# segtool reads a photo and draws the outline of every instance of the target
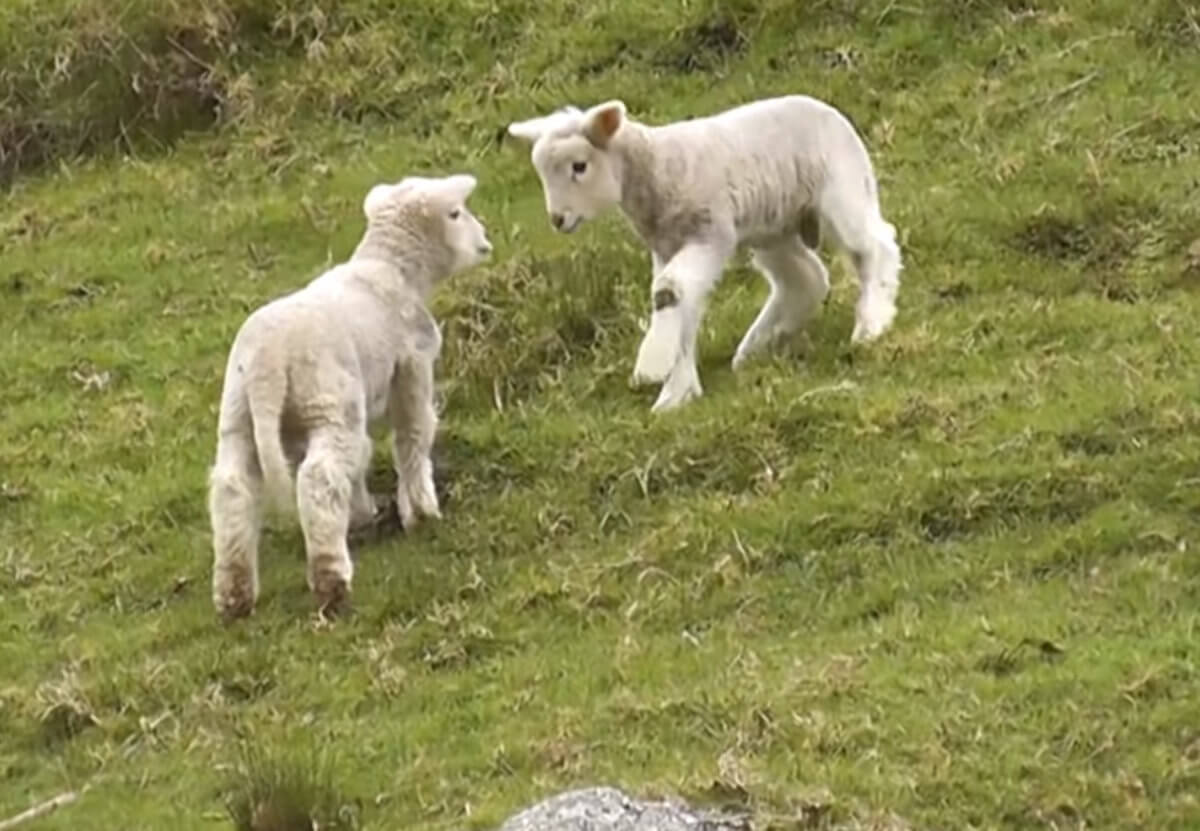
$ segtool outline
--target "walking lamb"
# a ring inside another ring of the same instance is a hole
[[[652,318],[638,353],[632,380],[639,385],[663,383],[654,411],[674,408],[702,393],[696,365],[696,340],[707,297],[740,244],[752,249],[754,265],[770,285],[770,295],[738,347],[732,363],[736,370],[752,355],[801,331],[818,310],[829,292],[829,274],[815,252],[824,229],[851,255],[861,282],[852,342],[870,341],[886,331],[895,317],[901,258],[894,227],[881,216],[875,175],[865,146],[850,122],[837,109],[808,96],[792,95],[748,103],[711,116],[653,127],[628,118],[624,102],[615,99],[583,111],[570,106],[545,116],[509,124],[508,133],[532,144],[531,157],[542,186],[551,223],[560,232],[569,233],[614,205],[619,206],[652,253]]]
[[[430,458],[437,422],[433,399],[433,366],[441,346],[440,332],[426,305],[434,286],[445,277],[481,263],[493,250],[484,228],[464,205],[477,183],[473,176],[462,174],[439,178],[413,177],[371,188],[364,201],[365,233],[349,260],[328,270],[301,289],[253,311],[236,335],[227,363],[220,407],[216,460],[209,477],[209,503],[214,545],[213,600],[217,611],[228,618],[251,613],[259,590],[257,552],[263,509],[271,504],[288,514],[295,505],[305,540],[308,584],[322,608],[338,606],[350,592],[353,569],[347,546],[348,528],[370,520],[376,507],[365,482],[373,445],[367,428],[386,416],[392,428],[398,514],[406,530],[421,516],[440,517]]]

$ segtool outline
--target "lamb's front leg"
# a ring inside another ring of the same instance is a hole
[[[640,345],[631,382],[638,387],[663,383],[676,361],[679,337],[678,314],[672,311],[660,309],[660,299],[667,307],[667,300],[674,297],[670,292],[662,292],[661,277],[665,265],[656,252],[651,251],[652,275],[651,295],[652,309],[649,327]]]
[[[653,409],[659,412],[679,406],[702,393],[696,366],[696,342],[708,295],[720,278],[732,247],[710,243],[694,243],[685,246],[668,262],[657,270],[652,286],[653,309],[650,326],[641,344],[632,380],[637,385],[662,382],[663,386]]]
[[[421,356],[399,368],[392,384],[390,414],[393,431],[393,457],[397,479],[397,511],[404,530],[411,530],[419,516],[439,518],[440,512],[433,479],[431,453],[437,426],[437,417],[434,401],[433,359]]]

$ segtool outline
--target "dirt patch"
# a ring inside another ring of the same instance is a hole
[[[924,538],[932,542],[940,542],[975,535],[990,529],[1011,529],[1023,524],[1049,522],[1071,524],[1105,502],[1117,497],[1116,489],[1073,475],[1047,474],[1039,479],[1021,479],[1007,482],[949,483],[943,488],[936,488],[925,494],[916,519],[917,526]]]
[[[1141,17],[1145,21],[1137,31],[1137,37],[1140,45],[1150,49],[1172,52],[1200,52],[1200,4],[1183,0],[1158,0],[1150,5],[1149,13]]]
[[[1055,260],[1084,259],[1093,255],[1093,247],[1094,237],[1089,227],[1083,222],[1058,215],[1050,214],[1031,219],[1021,228],[1014,240],[1016,246],[1028,252]]]
[[[939,0],[929,11],[939,19],[957,26],[972,29],[977,28],[998,20],[1013,21],[1036,15],[1044,10],[1039,0]]]
[[[60,702],[47,709],[42,715],[40,723],[40,737],[47,747],[56,747],[70,741],[88,728],[99,724],[94,715],[88,710],[66,702]]]
[[[1135,257],[1139,243],[1163,221],[1159,206],[1121,197],[1105,199],[1102,195],[1077,212],[1049,210],[1023,220],[1006,241],[1015,250],[1044,260],[1079,267],[1086,278],[1080,289],[1092,291],[1109,300],[1128,303],[1137,302],[1141,296],[1138,286],[1122,276],[1126,266]]]
[[[1184,270],[1184,276],[1193,279],[1200,279],[1200,238],[1197,238],[1188,248]]]
[[[1171,164],[1189,161],[1200,154],[1200,119],[1173,121],[1155,119],[1138,126],[1119,145],[1116,155],[1119,160],[1125,163]]]
[[[606,53],[595,59],[588,61],[581,65],[577,71],[578,76],[582,78],[591,78],[626,65],[631,62],[636,62],[640,56],[638,50],[625,40],[618,40]]]
[[[1120,445],[1119,441],[1115,438],[1100,432],[1069,432],[1056,437],[1061,448],[1067,453],[1078,453],[1089,456],[1106,456],[1116,453]]]
[[[451,671],[464,669],[501,654],[508,650],[508,645],[498,639],[487,627],[477,623],[469,624],[464,623],[444,630],[439,634],[418,631],[413,637],[415,642],[408,651],[410,660],[422,663],[432,671]]]
[[[208,129],[220,121],[230,102],[230,74],[221,67],[222,57],[212,33],[195,27],[166,25],[131,35],[110,19],[105,25],[67,35],[53,58],[31,54],[23,64],[15,61],[0,71],[0,80],[11,91],[0,106],[0,184],[7,184],[21,171],[33,169],[58,159],[79,157],[112,148],[131,153],[150,147],[168,147],[187,131]],[[70,31],[71,21],[63,24]]]
[[[729,58],[743,53],[749,44],[749,38],[737,21],[727,14],[721,14],[681,30],[655,57],[653,61],[656,65],[684,73],[710,71]]]
[[[938,299],[945,302],[957,302],[968,298],[973,292],[972,286],[962,280],[944,284],[933,289]]]
[[[1012,675],[1027,667],[1031,659],[1035,658],[1044,663],[1050,663],[1062,660],[1065,655],[1065,650],[1054,642],[1046,639],[1024,638],[1017,644],[981,658],[977,665],[979,669],[999,677]]]

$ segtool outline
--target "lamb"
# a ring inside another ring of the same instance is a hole
[[[508,133],[531,144],[531,158],[544,192],[546,209],[555,230],[567,234],[617,204],[651,252],[651,322],[639,348],[632,380],[635,385],[663,383],[653,411],[675,408],[702,394],[696,363],[696,339],[708,295],[738,247],[750,247],[755,267],[771,286],[769,296],[735,352],[732,368],[740,369],[751,356],[800,332],[820,309],[829,292],[829,274],[815,251],[825,231],[851,256],[861,282],[851,342],[869,342],[884,333],[894,320],[902,263],[895,230],[881,215],[876,180],[867,150],[850,121],[830,105],[808,96],[790,95],[747,103],[710,116],[653,127],[629,118],[624,102],[616,98],[583,111],[569,106],[545,116],[509,124]]]
[[[436,178],[413,176],[371,188],[363,202],[366,230],[349,260],[326,271],[302,288],[256,309],[236,334],[227,362],[220,405],[216,457],[209,474],[208,502],[214,545],[213,603],[223,618],[241,617],[252,612],[259,593],[257,550],[264,508],[300,516],[307,557],[307,581],[321,608],[336,610],[349,595],[353,569],[347,546],[348,530],[372,519],[376,507],[365,483],[373,446],[368,429],[386,418],[392,428],[397,511],[405,530],[422,517],[441,517],[429,457],[438,422],[433,399],[433,366],[441,347],[441,332],[426,306],[434,286],[447,277],[485,261],[492,249],[484,228],[464,204],[478,182],[469,174]]]

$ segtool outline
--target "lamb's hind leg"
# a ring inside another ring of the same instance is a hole
[[[772,245],[755,249],[753,253],[753,264],[770,285],[770,293],[758,315],[739,345],[732,362],[734,370],[740,369],[751,356],[792,336],[804,328],[815,315],[828,295],[830,287],[828,272],[816,253],[797,235],[789,235]]]
[[[216,461],[209,475],[208,506],[212,528],[214,557],[212,583],[212,599],[217,612],[227,619],[249,615],[256,603],[259,591],[258,568],[258,545],[261,528],[262,481],[248,421],[244,429],[222,431],[218,441]]]
[[[377,508],[374,498],[370,492],[366,480],[367,474],[370,469],[373,452],[373,444],[369,435],[365,433],[361,436],[360,447],[360,466],[361,474],[354,480],[352,489],[350,526],[351,530],[362,529],[370,526],[376,518]]]
[[[314,432],[310,440],[306,456],[297,471],[297,505],[306,545],[308,584],[322,609],[335,609],[343,604],[350,592],[353,573],[353,564],[349,555],[347,540],[355,482],[362,476],[361,436],[355,431],[340,427],[326,427]]]

